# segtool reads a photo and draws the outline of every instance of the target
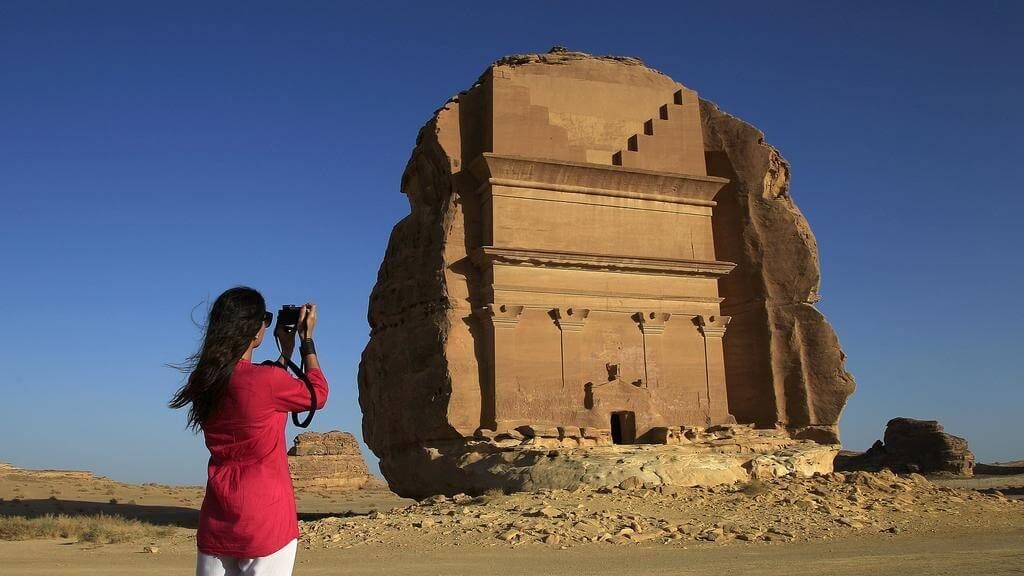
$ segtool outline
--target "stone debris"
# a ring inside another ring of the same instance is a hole
[[[365,516],[331,517],[311,522],[301,522],[301,543],[307,547],[344,548],[373,544],[443,546],[512,546],[531,545],[564,548],[589,545],[605,545],[786,542],[829,539],[852,533],[898,534],[928,529],[929,522],[946,521],[951,514],[966,525],[998,510],[1024,511],[1024,502],[964,489],[942,488],[915,474],[899,476],[885,469],[880,472],[833,473],[804,479],[792,476],[712,488],[693,487],[666,494],[644,488],[592,490],[584,487],[573,491],[553,490],[505,495],[497,492],[474,498],[462,494],[451,497],[432,497],[417,504]]]

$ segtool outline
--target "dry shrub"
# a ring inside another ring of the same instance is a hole
[[[752,497],[768,492],[771,488],[770,483],[755,479],[744,486],[741,490],[743,494]]]
[[[484,505],[495,504],[501,502],[507,498],[507,496],[503,490],[499,488],[493,488],[486,491],[475,499],[476,503]]]
[[[173,533],[174,527],[152,525],[138,520],[102,514],[85,516],[49,515],[32,518],[21,516],[0,516],[0,540],[19,540],[57,538],[67,538],[85,542],[106,544],[167,537]]]

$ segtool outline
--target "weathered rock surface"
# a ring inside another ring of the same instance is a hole
[[[729,407],[737,420],[767,426],[782,422],[800,436],[828,443],[838,443],[838,423],[842,410],[855,385],[853,377],[844,369],[845,356],[834,331],[814,305],[819,299],[820,273],[817,245],[808,223],[790,196],[790,166],[777,150],[766,142],[762,132],[704,99],[701,108],[708,174],[728,178],[729,182],[715,198],[715,245],[717,258],[737,264],[735,269],[719,281],[723,314],[732,318],[725,346]]]
[[[883,441],[877,441],[868,451],[861,454],[841,454],[834,463],[839,470],[865,470],[876,471],[886,468],[898,472],[914,472],[924,474],[951,474],[961,476],[973,476],[975,466],[975,458],[965,439],[946,433],[937,421],[928,421],[905,418],[895,418],[888,422]]]
[[[400,184],[411,212],[394,227],[369,303],[370,339],[360,361],[359,390],[364,435],[392,489],[404,496],[479,490],[479,475],[491,474],[512,486],[539,486],[532,472],[507,474],[505,468],[526,468],[520,448],[484,453],[495,436],[525,430],[603,429],[617,442],[676,444],[675,428],[737,423],[788,431],[790,437],[835,445],[841,411],[854,385],[834,332],[816,308],[819,276],[817,248],[807,223],[789,195],[789,166],[757,129],[698,99],[696,93],[632,58],[598,57],[561,50],[550,54],[507,57],[493,64],[474,85],[445,104],[421,130]]]
[[[296,436],[293,447],[289,451],[289,465],[293,486],[297,489],[322,488],[326,489],[345,490],[358,489],[376,483],[376,479],[369,473],[357,441],[351,433],[338,431],[331,431],[326,433],[304,432]]]

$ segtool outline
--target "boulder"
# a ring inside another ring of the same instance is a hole
[[[900,417],[888,421],[883,441],[878,441],[867,451],[861,454],[845,452],[837,456],[835,466],[838,471],[877,471],[886,468],[898,473],[947,474],[962,476],[974,476],[975,459],[965,439],[946,433],[940,424],[933,420],[918,420]]]
[[[369,473],[357,441],[351,433],[337,431],[331,431],[326,433],[304,432],[295,437],[293,446],[288,453],[289,468],[294,486],[297,490],[315,488],[338,490],[360,489],[376,483],[376,479]]]

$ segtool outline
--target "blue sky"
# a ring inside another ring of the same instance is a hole
[[[865,449],[895,415],[940,419],[950,432],[967,437],[982,462],[1024,457],[1017,420],[1024,405],[1022,270],[1020,231],[1024,79],[1020,66],[1024,12],[1018,3],[758,2],[700,3],[545,2],[434,4],[311,2],[37,2],[0,1],[0,319],[0,460],[31,467],[83,468],[128,481],[203,482],[206,448],[184,426],[184,414],[164,407],[181,378],[164,364],[181,360],[195,348],[206,303],[231,285],[259,287],[272,306],[312,299],[322,307],[318,346],[333,389],[330,406],[317,416],[316,429],[361,430],[355,380],[359,355],[367,339],[366,304],[391,228],[408,210],[398,182],[418,129],[447,98],[470,85],[490,62],[506,54],[543,51],[556,44],[591,53],[634,55],[764,130],[793,166],[793,195],[816,232],[823,261],[822,309],[837,329],[859,386],[843,418],[846,445]]]

